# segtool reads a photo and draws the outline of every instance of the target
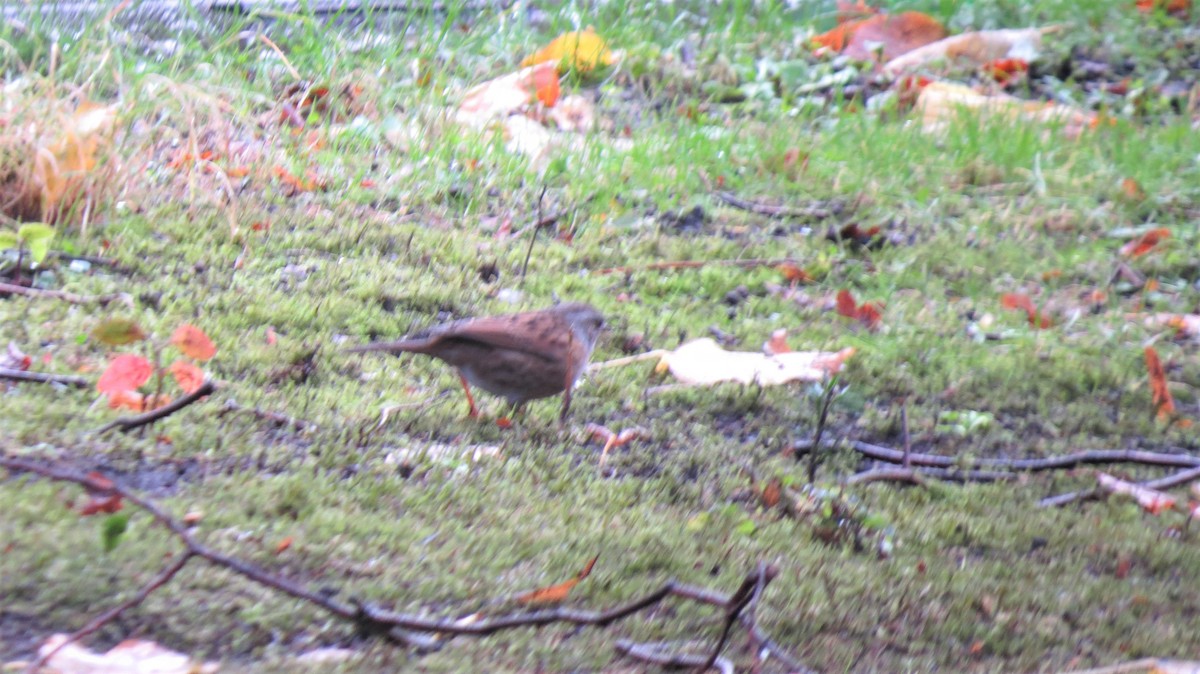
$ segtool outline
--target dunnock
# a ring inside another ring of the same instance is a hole
[[[564,394],[561,418],[566,418],[571,400],[571,389],[585,369],[598,337],[604,327],[604,317],[588,304],[572,303],[556,306],[545,310],[465,319],[435,326],[395,342],[373,343],[348,349],[353,352],[384,351],[398,355],[405,352],[424,354],[443,360],[457,369],[468,399],[471,416],[479,416],[468,383],[507,399],[516,409],[530,400]]]

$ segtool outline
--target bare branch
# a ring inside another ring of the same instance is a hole
[[[81,388],[88,388],[93,385],[88,379],[79,376],[32,372],[7,368],[0,368],[0,379],[39,383],[56,383]]]
[[[7,294],[15,294],[35,298],[50,298],[57,299],[74,304],[91,304],[95,303],[104,306],[114,301],[123,300],[132,305],[132,297],[127,293],[115,293],[103,295],[80,295],[64,291],[33,288],[7,283],[0,283],[0,296]]]
[[[187,395],[163,407],[133,416],[119,418],[103,426],[97,430],[97,434],[103,434],[115,428],[125,432],[138,428],[170,415],[182,409],[215,392],[217,387],[213,380],[206,380],[198,389]]]

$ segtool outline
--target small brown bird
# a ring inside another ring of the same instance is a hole
[[[456,368],[466,393],[472,418],[479,415],[468,383],[505,398],[518,410],[525,402],[564,393],[564,399],[560,418],[565,418],[570,407],[572,387],[586,368],[597,339],[604,328],[604,316],[587,304],[569,303],[543,310],[486,317],[470,318],[435,326],[395,342],[374,343],[348,349],[352,352],[383,351],[398,355],[405,352],[424,354],[440,359]]]

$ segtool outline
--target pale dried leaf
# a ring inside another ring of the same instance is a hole
[[[1042,37],[1061,28],[1056,26],[1042,28],[1006,29],[970,32],[945,38],[901,55],[885,64],[884,71],[889,74],[896,75],[924,66],[942,61],[949,63],[966,62],[975,65],[983,65],[995,60],[1009,58],[1031,61],[1036,59],[1042,47]]]
[[[47,662],[47,668],[59,674],[212,674],[218,671],[217,663],[203,663],[195,661],[186,655],[165,648],[152,641],[131,639],[121,642],[105,653],[94,652],[76,643],[69,643],[57,651]],[[69,639],[65,634],[54,634],[39,648],[39,656],[43,656],[57,648]]]
[[[985,95],[963,85],[945,82],[932,82],[923,88],[917,100],[916,108],[921,116],[922,130],[928,133],[941,133],[946,131],[951,123],[965,114],[971,114],[982,119],[995,117],[1011,123],[1034,122],[1045,124],[1063,124],[1063,133],[1069,138],[1074,138],[1095,123],[1095,116],[1083,110],[1065,105],[1026,101],[1005,94]]]
[[[505,116],[532,102],[536,98],[538,78],[556,77],[556,63],[540,63],[480,84],[467,91],[455,117],[458,122],[472,127],[481,128],[491,121]]]
[[[794,381],[817,382],[840,370],[844,361],[854,354],[855,349],[849,348],[836,352],[791,352],[774,355],[752,352],[733,352],[722,349],[712,338],[702,338],[687,343],[663,355],[662,362],[675,378],[683,383],[693,385],[710,385],[723,382],[734,382],[767,386],[778,385]]]

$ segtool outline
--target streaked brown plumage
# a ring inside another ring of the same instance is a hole
[[[478,416],[468,383],[505,398],[516,408],[531,400],[564,394],[561,417],[565,419],[571,402],[571,389],[585,369],[597,339],[604,327],[604,317],[588,304],[569,303],[543,310],[461,320],[435,326],[395,342],[374,343],[348,349],[353,352],[382,351],[398,355],[406,352],[424,354],[443,360],[457,369],[467,395],[471,416]]]

